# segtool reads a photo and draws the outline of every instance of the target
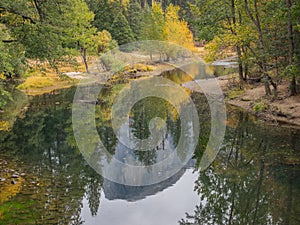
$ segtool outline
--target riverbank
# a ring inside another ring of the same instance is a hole
[[[251,85],[245,85],[244,90],[240,90],[230,87],[230,78],[226,77],[225,78],[219,77],[218,81],[222,89],[225,94],[227,103],[238,107],[254,115],[260,119],[273,124],[278,125],[283,125],[294,126],[300,129],[300,95],[294,96],[289,96],[289,83],[286,81],[284,81],[278,86],[277,97],[272,98],[266,96],[263,84],[260,83]]]
[[[283,125],[296,126],[300,128],[300,96],[289,97],[288,82],[284,82],[279,85],[276,99],[266,98],[263,85],[259,83],[251,85],[245,85],[244,90],[239,90],[236,86],[238,78],[234,75],[217,77],[217,80],[226,98],[227,103],[238,107],[254,115],[260,119],[278,125]],[[105,71],[101,71],[95,75],[95,73],[87,74],[82,71],[69,72],[65,72],[66,78],[62,79],[58,77],[43,77],[44,80],[50,79],[49,85],[42,86],[36,85],[31,86],[27,84],[28,85],[22,85],[28,88],[20,89],[28,95],[38,95],[51,92],[57,89],[64,89],[78,84],[78,82],[85,84],[84,83],[94,82],[96,80],[100,82],[105,82],[109,80],[110,84],[118,83],[120,79],[136,79],[145,76],[157,76],[167,71],[171,71],[175,69],[173,66],[165,63],[156,63],[151,65],[145,64],[139,64],[137,68],[132,67],[112,77],[107,77]],[[191,85],[190,90],[197,91]]]
[[[176,68],[168,64],[162,63],[156,63],[151,65],[145,64],[137,64],[132,67],[125,69],[115,75],[111,76],[109,72],[103,71],[98,71],[96,67],[94,70],[95,65],[91,65],[92,72],[88,74],[81,69],[80,70],[68,71],[62,73],[64,74],[60,76],[54,73],[51,70],[45,74],[39,73],[28,77],[17,87],[27,95],[33,96],[38,95],[49,93],[55,90],[69,88],[79,83],[83,84],[87,84],[96,81],[101,83],[105,83],[108,81],[114,84],[114,80],[125,79],[136,79],[140,77],[147,76],[156,76],[162,74],[163,72],[170,71]]]

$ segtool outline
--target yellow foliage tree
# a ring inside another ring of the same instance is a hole
[[[183,20],[180,20],[179,15],[180,6],[175,6],[171,3],[167,8],[165,14],[166,22],[165,33],[168,41],[188,49],[194,51],[195,49],[194,43],[193,40],[193,35],[188,26],[187,22]]]

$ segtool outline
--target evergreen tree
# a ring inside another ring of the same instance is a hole
[[[165,31],[165,22],[164,13],[160,4],[156,3],[153,3],[152,8],[146,7],[142,22],[141,39],[146,40],[157,40],[162,41],[166,40],[165,34],[164,29]]]
[[[112,10],[111,3],[110,4],[109,0],[86,0],[87,3],[91,11],[92,10],[94,12],[95,16],[93,23],[93,24],[98,30],[99,31],[106,30],[110,31],[111,25],[113,22],[113,15],[115,15]]]
[[[111,32],[113,39],[114,39],[119,43],[117,44],[122,45],[130,43],[135,41],[134,35],[132,30],[131,29],[127,20],[124,15],[120,12],[116,17],[113,23],[111,28],[112,32]]]
[[[129,3],[127,14],[127,19],[130,26],[134,34],[135,39],[138,40],[140,35],[140,32],[142,24],[141,22],[142,16],[142,10],[140,4],[138,4],[137,0],[130,0]]]

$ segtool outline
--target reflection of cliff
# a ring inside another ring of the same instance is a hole
[[[110,200],[121,199],[131,202],[143,199],[147,197],[148,196],[155,195],[155,194],[164,190],[171,186],[173,186],[182,176],[185,173],[186,169],[193,168],[195,164],[195,160],[191,159],[188,164],[177,173],[168,179],[160,183],[146,186],[128,186],[109,181],[110,180],[104,179],[103,186],[103,190],[106,198]]]

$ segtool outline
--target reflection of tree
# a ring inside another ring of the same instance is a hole
[[[295,199],[299,192],[299,184],[297,187],[297,176],[295,172],[297,168],[291,164],[295,159],[299,158],[299,153],[295,150],[299,148],[299,139],[295,138],[292,131],[288,129],[282,129],[271,127],[264,127],[253,123],[249,117],[244,114],[229,110],[229,117],[227,133],[221,150],[215,162],[205,171],[201,172],[198,179],[195,184],[195,189],[199,194],[202,202],[197,206],[193,215],[187,215],[186,218],[181,220],[179,224],[293,224],[299,223],[297,216],[299,212]]]
[[[71,116],[71,111],[70,107],[74,92],[73,89],[62,91],[60,95],[50,94],[36,97],[32,99],[30,106],[23,118],[17,118],[11,131],[9,132],[1,132],[1,141],[0,150],[6,152],[12,160],[18,160],[26,162],[20,166],[26,175],[23,187],[19,194],[9,202],[3,204],[4,209],[6,204],[9,204],[10,210],[3,215],[3,222],[6,224],[12,224],[14,220],[11,213],[18,215],[17,221],[21,223],[35,221],[34,224],[82,224],[81,214],[82,202],[87,188],[87,197],[89,201],[91,212],[94,216],[97,211],[100,203],[100,193],[102,180],[85,162],[77,149],[68,145],[67,139],[73,140],[72,133],[71,123],[69,119]]]
[[[152,119],[156,117],[159,117],[165,121],[167,128],[174,127],[173,131],[176,130],[176,132],[180,131],[180,125],[175,127],[176,122],[179,121],[177,112],[171,104],[164,100],[156,97],[149,97],[140,101],[132,108],[131,125],[131,130],[133,135],[137,138],[141,140],[148,138],[151,134],[149,128],[149,124]],[[141,161],[145,165],[153,165],[156,161],[157,155],[157,151],[161,151],[165,150],[165,144],[168,140],[167,139],[171,134],[171,130],[167,129],[166,133],[162,134],[160,143],[157,143],[157,146],[151,150],[146,151],[137,145],[138,150],[134,151],[139,161]],[[173,147],[177,147],[175,142]],[[176,140],[172,140],[171,142]]]
[[[96,216],[100,205],[101,192],[103,180],[101,176],[97,175],[93,176],[88,179],[87,193],[87,197],[89,204],[89,206],[91,213],[92,216]]]

